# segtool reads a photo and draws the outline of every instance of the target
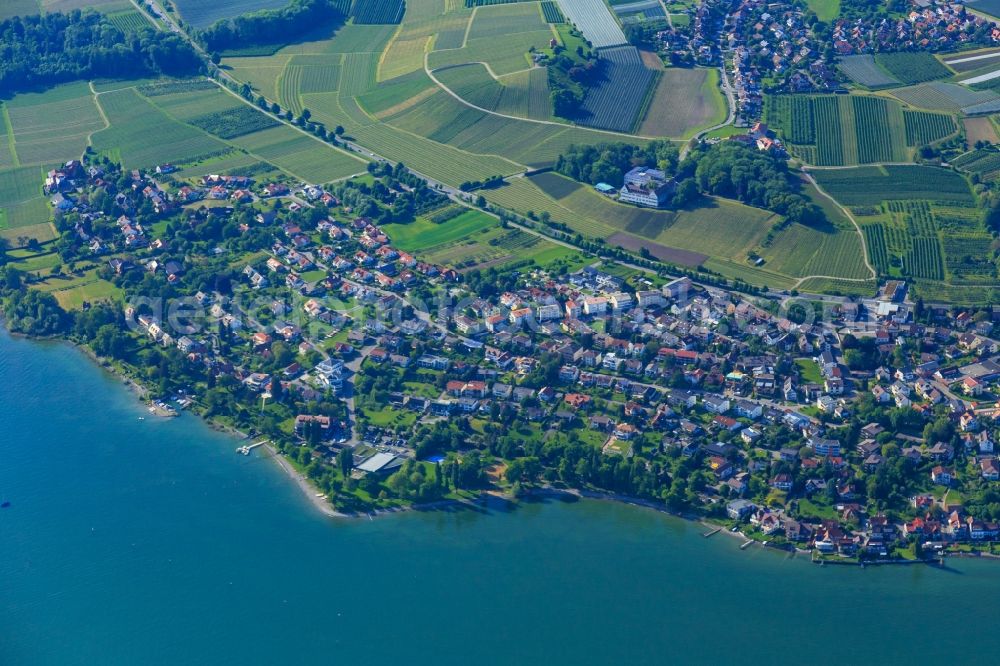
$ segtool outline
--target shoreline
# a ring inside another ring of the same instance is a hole
[[[445,499],[423,504],[415,504],[361,513],[343,513],[320,496],[321,492],[307,477],[292,466],[269,440],[262,447],[279,468],[288,476],[316,511],[329,518],[346,519],[375,518],[410,511],[430,511],[447,507],[474,508],[490,497],[516,504],[519,499],[500,490],[483,490],[478,500]],[[649,509],[745,540],[741,550],[751,544],[757,547],[785,552],[792,557],[808,554],[812,556],[815,551],[790,544],[786,547],[769,546],[766,542],[746,536],[741,530],[733,532],[725,526],[710,522],[696,514],[674,511],[661,502],[614,493],[580,488],[556,488],[549,485],[526,489],[524,497],[569,497],[614,502]],[[42,338],[12,332],[4,327],[9,336],[34,341],[52,341],[71,345],[122,384],[140,401],[148,401],[149,390],[136,379],[118,371],[108,362],[104,361],[88,347],[67,338],[57,336]],[[869,565],[918,564],[940,565],[941,560],[899,560],[847,561],[812,561],[816,564],[848,565],[865,567]],[[248,435],[231,426],[197,415],[200,420],[211,429],[231,435],[237,442],[248,439]],[[1000,555],[982,551],[944,553],[945,558],[950,557],[1000,560]]]
[[[356,516],[339,512],[327,501],[318,495],[319,491],[308,478],[293,467],[271,443],[267,442],[261,447],[267,451],[267,458],[271,459],[288,475],[317,511],[328,517],[337,518],[352,518]]]

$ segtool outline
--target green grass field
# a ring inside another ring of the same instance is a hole
[[[18,230],[37,225],[44,225],[52,218],[48,203],[42,192],[42,185],[45,171],[39,166],[0,169],[0,230]],[[4,237],[11,241],[12,236],[6,235]],[[31,233],[26,234],[33,237]]]
[[[408,252],[417,252],[444,244],[451,244],[485,229],[499,224],[496,218],[477,210],[469,210],[452,219],[439,224],[421,217],[408,224],[394,224],[386,225],[382,228],[390,237],[394,246]]]
[[[418,253],[426,260],[462,269],[496,267],[531,260],[536,265],[549,268],[565,264],[568,270],[577,270],[589,261],[580,253],[531,234],[515,229],[503,229],[496,218],[479,210],[467,209],[439,224],[426,217],[419,217],[413,223],[384,225],[383,229],[390,237],[394,246],[405,251]]]
[[[62,307],[69,310],[80,309],[85,301],[91,303],[102,301],[120,300],[122,296],[121,290],[97,276],[95,268],[84,272],[80,275],[68,276],[51,276],[37,286],[39,290],[51,293]]]
[[[806,0],[807,7],[814,12],[819,20],[829,22],[837,18],[840,12],[840,0]]]

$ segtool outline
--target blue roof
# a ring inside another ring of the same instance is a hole
[[[595,185],[595,189],[602,192],[606,192],[615,191],[616,188],[606,183],[601,182]]]

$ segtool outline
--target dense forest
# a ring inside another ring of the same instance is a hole
[[[188,43],[180,36],[155,30],[151,27],[124,33],[103,15],[92,11],[75,11],[66,14],[58,13],[12,18],[0,23],[0,92],[8,94],[78,79],[105,77],[128,78],[156,75],[188,75],[198,72],[201,67],[200,59]]]
[[[197,36],[207,49],[217,51],[266,44],[285,43],[290,35],[300,35],[323,25],[333,26],[344,22],[345,16],[339,3],[334,0],[293,0],[288,5],[280,9],[258,11],[245,14],[232,19],[221,20],[199,32]]]
[[[574,179],[591,184],[603,182],[618,185],[622,183],[624,173],[635,166],[656,167],[679,180],[678,194],[673,203],[677,207],[688,205],[700,193],[721,196],[779,213],[792,222],[814,224],[823,220],[823,212],[800,193],[800,181],[790,173],[783,159],[734,141],[700,145],[689,152],[683,161],[678,162],[678,150],[672,142],[654,141],[643,147],[626,143],[601,144],[594,146],[572,146],[557,159],[555,171]]]
[[[655,167],[672,174],[678,166],[678,148],[670,141],[652,141],[644,147],[638,145],[623,143],[609,143],[593,145],[572,145],[557,160],[554,170],[575,180],[595,185],[601,182],[620,184],[625,173],[636,166]]]
[[[678,168],[677,179],[694,177],[700,190],[705,193],[735,199],[747,204],[773,211],[785,216],[790,223],[815,224],[825,219],[822,210],[800,193],[801,181],[789,172],[787,163],[784,159],[734,141],[726,141],[711,145],[701,144],[698,148],[691,150]]]
[[[573,52],[560,45],[553,47],[552,57],[547,62],[547,74],[553,111],[558,116],[571,118],[577,115],[590,86],[600,79],[600,69],[598,61],[590,50],[580,45]],[[582,39],[582,34],[571,28],[571,35]]]

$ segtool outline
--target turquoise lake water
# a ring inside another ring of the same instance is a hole
[[[807,660],[811,663],[969,663],[982,660],[1000,587],[1000,563],[960,560],[943,570],[924,567],[820,567],[758,548],[738,551],[738,541],[722,534],[702,539],[703,528],[645,509],[594,501],[546,501],[508,509],[403,514],[375,520],[333,520],[319,515],[273,461],[234,454],[236,442],[188,416],[170,421],[155,419],[115,380],[70,346],[17,340],[0,332],[0,498],[12,504],[0,512],[0,665],[29,664],[676,664]]]

